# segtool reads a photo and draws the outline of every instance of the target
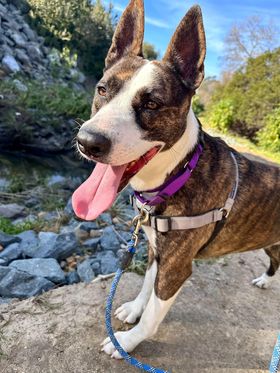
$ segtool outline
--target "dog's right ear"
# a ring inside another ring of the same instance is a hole
[[[142,56],[142,47],[144,35],[144,7],[143,0],[131,0],[129,4],[122,15],[120,20],[118,24],[113,37],[112,44],[108,52],[105,62],[105,68],[108,68],[117,61],[121,58],[126,55]]]
[[[170,64],[180,76],[185,85],[194,89],[198,88],[204,77],[204,62],[206,50],[206,44],[201,9],[197,4],[189,10],[178,26],[173,36],[163,59],[166,62]]]

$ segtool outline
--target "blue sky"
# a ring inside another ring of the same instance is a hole
[[[223,41],[225,37],[232,25],[241,21],[252,15],[259,15],[269,22],[273,19],[276,24],[280,17],[280,0],[202,0],[198,1],[182,0],[145,0],[145,6],[146,21],[145,32],[145,40],[155,45],[156,49],[159,50],[162,56],[176,27],[190,6],[197,3],[201,6],[203,14],[207,41],[206,76],[211,76],[216,75],[218,78],[221,68],[221,62],[220,57],[223,50]],[[127,0],[111,0],[114,6],[114,10],[119,16],[129,1]]]

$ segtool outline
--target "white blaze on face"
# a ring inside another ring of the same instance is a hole
[[[126,82],[124,86],[118,94],[108,104],[101,108],[93,118],[83,124],[84,126],[91,127],[96,133],[100,132],[112,141],[112,148],[107,158],[105,162],[113,165],[122,165],[137,159],[148,151],[153,147],[159,145],[163,145],[163,143],[158,141],[151,142],[143,139],[144,133],[136,122],[134,111],[132,107],[132,102],[135,96],[140,89],[146,87],[152,87],[157,73],[157,66],[148,61],[135,75],[130,81]]]

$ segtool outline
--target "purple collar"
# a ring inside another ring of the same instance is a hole
[[[143,196],[141,192],[134,191],[135,197],[142,203],[151,206],[155,206],[165,201],[169,197],[173,196],[178,190],[180,190],[189,179],[193,171],[197,165],[199,159],[203,151],[203,148],[201,144],[198,144],[194,153],[190,161],[186,163],[182,170],[180,170],[177,174],[172,177],[159,187],[145,192],[150,193],[158,193],[155,195],[147,198]]]

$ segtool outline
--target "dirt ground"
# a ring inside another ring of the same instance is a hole
[[[262,250],[223,258],[215,262],[199,262],[194,265],[194,273],[191,280],[187,282],[173,307],[155,337],[141,344],[135,351],[135,356],[143,361],[176,373],[215,373],[256,373],[267,372],[273,348],[280,325],[280,273],[269,290],[262,290],[251,285],[251,280],[262,273],[267,266],[268,260]],[[110,281],[86,285],[82,283],[53,290],[41,296],[0,306],[0,373],[102,373],[106,372],[121,373],[138,371],[122,361],[113,360],[101,353],[99,344],[106,335],[104,323],[104,307],[106,295],[109,289]],[[143,278],[129,272],[122,280],[116,299],[116,306],[133,298],[139,291]],[[119,322],[115,322],[115,328],[124,328]]]

